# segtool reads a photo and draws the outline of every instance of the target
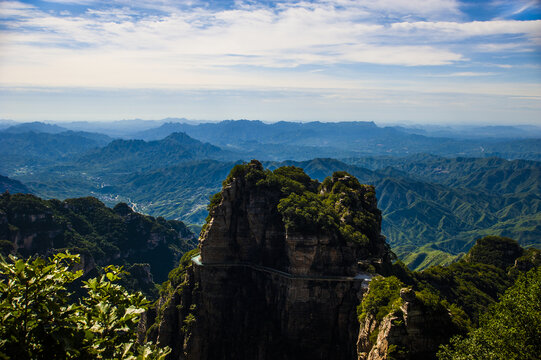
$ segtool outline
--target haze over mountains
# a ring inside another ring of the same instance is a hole
[[[384,215],[382,229],[394,251],[413,268],[423,268],[435,263],[449,262],[470,248],[476,238],[485,235],[500,235],[514,237],[524,246],[541,245],[541,162],[541,138],[532,137],[540,130],[535,127],[471,127],[468,135],[448,128],[417,129],[398,127],[381,127],[372,122],[312,123],[281,122],[270,124],[247,120],[194,124],[166,120],[156,124],[138,120],[133,122],[99,123],[65,123],[59,124],[29,123],[10,126],[0,131],[0,174],[21,182],[21,186],[7,185],[10,180],[3,181],[1,190],[27,191],[46,198],[65,198],[94,196],[111,206],[123,200],[138,211],[194,224],[202,224],[207,214],[206,207],[209,197],[220,189],[222,181],[234,165],[255,158],[271,169],[284,165],[293,165],[304,168],[307,174],[321,181],[335,171],[345,170],[366,183],[376,185],[378,204]],[[92,132],[95,128],[109,133]]]

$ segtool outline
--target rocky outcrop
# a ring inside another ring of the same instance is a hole
[[[232,178],[222,189],[220,203],[211,210],[211,217],[200,238],[201,255],[204,263],[237,263],[248,262],[269,267],[296,275],[343,275],[355,276],[359,271],[359,265],[369,263],[377,267],[381,264],[387,262],[389,254],[385,239],[380,233],[381,223],[381,213],[377,208],[374,188],[370,186],[360,185],[355,178],[345,173],[336,173],[319,187],[312,182],[305,182],[306,193],[319,192],[320,197],[333,202],[331,206],[341,218],[337,220],[342,225],[348,225],[353,229],[351,221],[355,215],[368,214],[365,229],[354,229],[363,231],[365,242],[361,243],[346,240],[340,235],[338,227],[335,232],[324,228],[313,229],[308,226],[285,226],[283,219],[288,215],[278,210],[279,202],[287,196],[279,186],[263,186],[269,175],[264,173],[261,164],[254,162],[247,165],[246,175]],[[294,210],[300,212],[303,206],[316,206],[311,203],[306,204],[301,199]],[[322,217],[335,215],[323,213],[314,215]],[[309,218],[315,222],[320,220]]]
[[[409,288],[404,288],[399,292],[402,303],[399,310],[396,310],[385,316],[379,325],[375,322],[374,316],[367,316],[365,320],[361,325],[357,347],[359,355],[359,360],[418,359],[434,359],[439,345],[446,342],[452,334],[458,333],[456,328],[447,309],[435,307],[425,303],[417,297],[415,292]]]
[[[258,161],[233,169],[222,190],[211,202],[209,219],[199,238],[201,254],[188,268],[180,284],[173,284],[168,294],[160,300],[156,324],[149,329],[148,337],[172,348],[171,359],[357,359],[356,344],[359,328],[356,311],[371,275],[364,271],[389,263],[388,247],[380,234],[381,216],[377,208],[373,188],[361,185],[346,173],[337,173],[322,184],[312,181],[298,168],[280,168],[272,173],[264,170]]]

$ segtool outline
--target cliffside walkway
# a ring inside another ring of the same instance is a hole
[[[251,263],[202,263],[200,255],[195,255],[191,260],[196,266],[213,267],[246,267],[254,270],[276,275],[291,279],[322,281],[345,282],[351,282],[355,281],[368,282],[372,279],[372,275],[364,273],[360,273],[353,277],[343,276],[322,276],[300,275],[292,274],[272,268],[267,267]]]

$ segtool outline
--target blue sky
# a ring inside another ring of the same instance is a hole
[[[50,0],[46,1],[0,1],[0,118],[26,121],[113,120],[133,118],[158,119],[168,117],[184,117],[198,120],[247,119],[310,121],[375,121],[379,123],[488,124],[541,124],[541,2],[528,0],[501,1],[407,0],[238,1],[156,0],[130,1]]]

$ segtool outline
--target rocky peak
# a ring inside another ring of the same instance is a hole
[[[361,185],[356,178],[344,172],[337,172],[320,184],[306,175],[302,169],[291,166],[277,169],[273,172],[264,169],[256,159],[247,164],[235,166],[225,181],[222,191],[215,196],[210,206],[209,218],[200,238],[202,263],[215,263],[246,262],[267,266],[293,274],[316,275],[354,276],[359,272],[369,270],[365,260],[372,260],[373,265],[388,261],[389,252],[384,237],[380,235],[381,213],[377,208],[374,187],[366,185]],[[364,267],[359,268],[359,261]]]
[[[213,197],[209,206],[209,216],[199,238],[201,254],[185,270],[184,280],[175,280],[159,303],[158,321],[147,334],[150,338],[171,347],[173,359],[353,359],[357,357],[356,344],[359,328],[356,310],[366,288],[366,282],[381,265],[389,263],[389,251],[384,237],[380,235],[381,215],[376,206],[374,187],[359,184],[354,177],[346,173],[336,173],[322,183],[312,179],[301,169],[293,166],[267,170],[255,159],[249,163],[235,166],[223,183],[222,191]]]

